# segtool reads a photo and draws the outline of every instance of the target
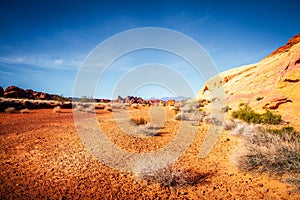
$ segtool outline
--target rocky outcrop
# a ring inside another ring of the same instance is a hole
[[[28,98],[29,96],[29,94],[24,90],[18,87],[14,86],[10,86],[6,88],[4,92],[4,96],[10,98]]]
[[[25,90],[16,86],[8,86],[4,91],[3,96],[7,98],[17,98],[24,99],[43,100],[59,100],[57,101],[70,100],[65,98],[58,96],[60,95],[49,94],[47,93],[34,91],[30,89],[27,89]]]
[[[300,117],[296,114],[300,108],[300,33],[289,40],[287,44],[279,48],[258,63],[248,65],[226,71],[208,80],[198,94],[198,99],[211,99],[215,98],[212,94],[220,94],[213,91],[223,90],[225,95],[227,105],[234,110],[237,109],[240,103],[248,103],[254,110],[263,112],[264,109],[270,109],[282,115],[283,119],[291,123],[300,130]]]
[[[0,85],[0,97],[3,97],[4,95],[4,91],[2,87]]]
[[[272,57],[273,56],[277,54],[288,52],[291,48],[292,47],[296,44],[298,44],[300,41],[300,34],[298,34],[296,35],[290,39],[286,45],[282,46],[277,49],[272,53],[268,56],[266,58]]]

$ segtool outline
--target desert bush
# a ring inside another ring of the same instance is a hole
[[[20,110],[20,113],[23,114],[29,114],[29,109],[27,108]]]
[[[138,118],[131,118],[131,121],[135,123],[137,125],[146,125],[148,122],[142,117]]]
[[[162,127],[156,127],[150,124],[145,124],[147,125],[140,125],[138,128],[140,129],[135,130],[136,133],[141,134],[144,136],[156,136],[160,135],[159,131],[160,131]]]
[[[90,113],[95,111],[96,108],[94,104],[92,103],[76,103],[74,108],[75,108],[76,111],[85,112],[90,112]]]
[[[296,133],[295,129],[293,128],[295,127],[288,126],[287,127],[283,127],[280,129],[267,129],[268,131],[269,132],[273,134],[283,136],[281,135],[292,133]]]
[[[245,104],[241,104],[243,105],[240,105],[239,110],[235,111],[232,112],[231,116],[234,118],[240,119],[246,122],[250,123],[259,124],[257,123],[273,124],[277,124],[281,123],[281,116],[273,113],[269,110],[265,110],[267,111],[263,114],[256,113],[256,112],[251,109],[249,105]]]
[[[201,182],[204,182],[209,175],[185,169],[179,169],[173,166],[167,166],[167,167],[148,173],[142,173],[136,174],[138,178],[145,181],[149,184],[158,184],[163,187],[174,188],[183,187],[187,185],[195,185]]]
[[[245,171],[249,171],[262,173],[265,172],[271,175],[281,175],[285,174],[289,177],[293,177],[293,183],[300,183],[300,137],[299,133],[295,132],[293,128],[287,127],[289,128],[262,130],[256,130],[255,134],[247,134],[249,135],[241,134],[245,136],[243,142],[243,148],[238,151],[236,158],[236,163],[241,170]]]
[[[236,127],[231,131],[232,136],[233,135],[240,136],[248,136],[253,135],[260,131],[262,128],[263,127],[252,124],[249,124],[241,122],[242,123],[237,123]]]
[[[95,105],[95,109],[100,109],[101,110],[105,109],[105,105],[101,103],[99,105],[99,103]]]
[[[85,112],[90,112],[91,113],[95,111],[94,108],[95,110],[94,104],[87,104],[84,109]]]
[[[219,126],[223,125],[222,124],[222,121],[215,116],[214,117],[211,113],[210,115],[205,116],[203,120],[203,122],[207,123],[208,124],[213,124]]]
[[[112,112],[112,107],[110,105],[106,105],[108,106],[105,106],[105,110],[111,112]]]
[[[5,112],[8,113],[15,113],[16,111],[17,110],[13,107],[9,107],[5,109]]]
[[[240,119],[249,123],[261,123],[261,118],[260,114],[257,113],[252,110],[248,104],[241,106],[240,105],[239,110],[235,111],[232,112],[232,117]]]
[[[189,121],[190,115],[180,112],[174,116],[174,119],[177,120],[185,121]]]
[[[84,111],[84,106],[81,104],[78,103],[74,105],[76,111]]]
[[[223,129],[226,130],[233,130],[237,126],[234,120],[230,119],[231,120],[227,120],[223,122]]]
[[[53,113],[61,113],[61,107],[59,106],[57,106],[53,108]]]
[[[137,109],[138,109],[138,104],[137,103],[133,103],[132,105],[131,103],[131,107]]]
[[[111,105],[112,109],[123,109],[124,107],[122,103],[114,103]]]
[[[267,110],[261,117],[261,119],[262,123],[276,125],[276,124],[280,124],[281,122],[281,116],[279,115],[274,114],[269,110]]]
[[[226,113],[227,112],[231,109],[227,104],[226,106],[222,108],[222,112]]]

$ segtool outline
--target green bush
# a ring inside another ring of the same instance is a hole
[[[290,126],[288,127],[284,127],[280,129],[268,129],[267,131],[272,134],[281,136],[285,134],[295,132],[294,127],[290,127]]]
[[[255,112],[251,109],[249,105],[245,104],[240,104],[239,110],[235,111],[232,112],[232,117],[240,119],[249,123],[261,123],[261,115]]]
[[[281,120],[281,116],[279,115],[274,114],[269,110],[267,110],[261,117],[263,123],[268,124],[277,125],[275,124],[280,124]]]
[[[234,111],[232,112],[231,116],[234,118],[240,119],[246,122],[250,123],[259,124],[257,123],[272,124],[279,124],[281,121],[281,116],[273,113],[269,110],[265,110],[267,111],[263,114],[256,113],[256,112],[252,110],[250,106],[246,104],[240,104],[239,109],[240,110]]]

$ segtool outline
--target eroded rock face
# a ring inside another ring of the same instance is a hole
[[[288,103],[288,102],[292,103],[292,99],[291,101],[288,97],[281,95],[274,95],[269,97],[268,96],[265,100],[264,98],[265,105],[262,107],[265,109],[272,109],[270,110],[278,109],[278,108],[281,104]]]
[[[282,115],[283,119],[300,128],[300,116],[297,114],[300,109],[300,33],[289,40],[287,44],[279,48],[258,63],[248,65],[226,71],[217,76],[210,79],[204,85],[209,87],[209,90],[205,90],[205,86],[199,91],[198,98],[202,99],[212,94],[214,90],[223,89],[226,95],[226,104],[235,111],[240,103],[247,103],[255,110],[263,112],[264,109],[271,109]],[[222,85],[219,84],[220,76],[222,80]]]

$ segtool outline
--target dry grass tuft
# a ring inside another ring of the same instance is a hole
[[[233,130],[237,126],[234,120],[230,119],[231,120],[227,120],[223,122],[223,129],[226,130]]]
[[[248,126],[250,127],[239,128],[239,124],[233,132],[237,131],[241,135],[243,136],[243,147],[239,149],[234,156],[237,165],[241,170],[261,173],[265,172],[271,175],[286,175],[289,177],[293,177],[293,181],[289,181],[295,183],[296,183],[299,188],[300,178],[300,133],[295,132],[293,128],[271,129],[262,129],[252,128],[255,126],[251,125],[243,124],[243,126]],[[251,133],[249,135],[249,129]]]
[[[28,108],[26,108],[19,111],[21,112],[19,113],[24,114],[29,114],[30,113]]]
[[[16,109],[13,107],[9,107],[5,109],[5,112],[8,113],[16,113]]]
[[[61,113],[62,111],[60,106],[57,106],[53,108],[53,113]]]
[[[197,185],[195,184],[206,182],[206,179],[210,176],[207,174],[205,174],[184,169],[181,170],[175,167],[171,166],[167,166],[167,167],[155,171],[150,173],[143,173],[137,174],[138,178],[145,181],[149,184],[158,184],[163,187],[175,188],[179,187],[183,187],[189,185]]]
[[[112,107],[109,105],[107,105],[104,110],[111,112],[112,112]]]
[[[131,121],[135,123],[137,125],[146,125],[148,122],[142,117],[138,118],[131,118]]]

